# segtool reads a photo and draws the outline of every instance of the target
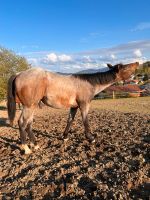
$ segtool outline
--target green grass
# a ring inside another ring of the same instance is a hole
[[[130,98],[112,99],[94,100],[92,102],[91,108],[96,109],[113,110],[113,111],[128,112],[146,114],[150,114],[150,97],[140,97],[138,98]]]

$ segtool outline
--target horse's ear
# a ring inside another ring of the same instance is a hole
[[[108,68],[112,69],[113,67],[111,64],[107,63]]]

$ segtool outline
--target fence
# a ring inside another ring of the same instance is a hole
[[[149,95],[139,92],[114,92],[114,91],[111,93],[103,93],[103,92],[98,95],[95,96],[94,99],[110,99],[125,98],[136,97],[149,96]]]
[[[7,101],[7,98],[0,98],[0,102],[5,101]]]
[[[138,92],[114,92],[113,90],[112,94],[108,93],[104,93],[102,92],[98,95],[95,96],[94,99],[111,99],[124,98],[137,97],[150,96],[150,94]],[[5,101],[8,99],[6,98],[0,98],[0,103],[1,101]]]

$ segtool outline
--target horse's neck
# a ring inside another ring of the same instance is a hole
[[[107,84],[99,84],[94,86],[94,95],[95,95],[99,93],[113,84],[115,82],[111,82]]]
[[[95,93],[95,95],[102,91],[116,82],[116,74],[109,71],[107,72],[97,74],[97,79],[98,81],[94,83],[94,82],[93,80],[93,85]]]

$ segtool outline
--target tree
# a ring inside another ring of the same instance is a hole
[[[6,96],[7,88],[7,82],[9,78],[12,74],[16,74],[16,73],[30,68],[32,66],[30,66],[25,58],[15,54],[14,52],[9,50],[5,48],[0,47],[0,98],[4,98]]]
[[[140,65],[138,69],[136,70],[135,74],[135,78],[139,79],[139,77],[142,77],[142,80],[145,81],[149,80],[150,78],[150,61],[148,61]]]

